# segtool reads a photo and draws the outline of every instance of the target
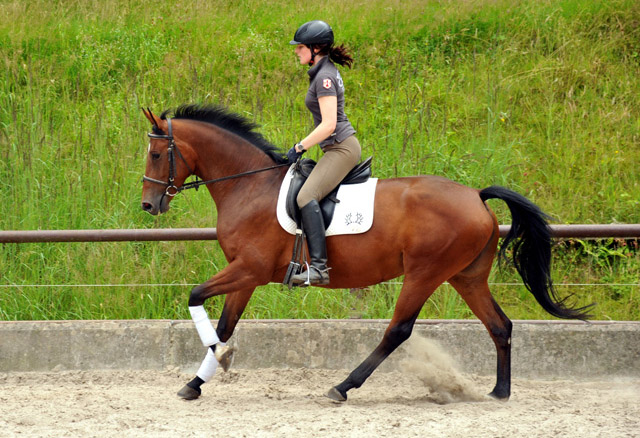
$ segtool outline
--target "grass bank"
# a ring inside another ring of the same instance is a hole
[[[312,123],[303,102],[307,76],[287,44],[299,23],[318,17],[333,24],[338,40],[352,49],[356,65],[343,74],[347,91],[347,113],[357,129],[365,154],[374,156],[374,171],[379,178],[434,173],[476,187],[502,184],[532,199],[561,223],[640,223],[639,73],[640,5],[632,0],[539,2],[478,0],[470,2],[383,1],[326,2],[320,17],[314,3],[248,1],[232,2],[171,1],[153,5],[131,1],[32,2],[0,2],[0,192],[0,228],[5,229],[58,229],[216,226],[214,204],[203,191],[178,197],[168,215],[153,218],[139,210],[141,176],[144,166],[147,123],[138,108],[149,106],[158,111],[187,102],[223,104],[260,124],[266,137],[284,149],[307,133]],[[190,284],[204,281],[226,263],[216,244],[209,242],[97,244],[4,245],[0,250],[3,285],[84,284]],[[0,288],[0,319],[139,318],[184,318],[189,286],[156,287],[44,288]],[[580,242],[555,248],[555,279],[582,301],[598,301],[597,318],[638,319],[638,286],[576,286],[587,283],[639,284],[640,257],[635,247],[610,242]],[[388,317],[399,286],[385,285],[363,291],[289,291],[273,285],[256,292],[247,317]],[[495,296],[513,318],[543,318],[521,287],[501,284],[520,282],[512,271],[495,272]],[[471,317],[463,304],[445,285],[426,305],[424,317]],[[503,204],[494,203],[502,224],[510,221]]]

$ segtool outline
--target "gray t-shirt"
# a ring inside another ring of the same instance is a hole
[[[322,57],[313,67],[309,69],[308,74],[310,78],[310,85],[305,100],[305,104],[313,116],[314,122],[316,127],[320,124],[322,120],[318,98],[324,96],[337,96],[337,120],[335,132],[330,136],[318,145],[323,148],[336,142],[341,142],[352,135],[356,132],[344,112],[344,84],[339,72],[333,63],[326,57]]]

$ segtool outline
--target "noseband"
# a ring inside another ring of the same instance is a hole
[[[177,147],[173,136],[171,119],[167,117],[168,131],[167,135],[161,134],[148,133],[148,137],[154,139],[164,139],[169,140],[168,150],[169,170],[169,174],[168,181],[163,181],[149,177],[144,175],[142,180],[166,186],[165,195],[170,197],[174,197],[183,190],[194,188],[197,190],[201,185],[205,185],[226,180],[233,179],[257,173],[274,169],[285,166],[289,166],[289,163],[280,164],[265,168],[205,181],[199,180],[197,176],[195,181],[185,184],[180,187],[175,186],[175,178],[176,170],[175,153],[177,153],[187,167],[191,175],[196,175],[190,167]]]

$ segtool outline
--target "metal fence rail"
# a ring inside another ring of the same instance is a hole
[[[0,231],[0,243],[58,242],[106,242],[129,241],[173,241],[196,240],[217,240],[217,228],[169,228],[167,229],[129,229],[83,230],[45,230],[23,231]]]
[[[127,241],[174,241],[197,240],[217,240],[217,228],[170,228],[168,229],[124,229],[90,230],[44,230],[22,231],[0,231],[0,243],[60,242],[104,242]],[[551,225],[552,236],[556,238],[582,238],[586,239],[607,238],[640,238],[640,224],[581,224],[579,225]],[[500,237],[506,236],[511,225],[500,225]]]

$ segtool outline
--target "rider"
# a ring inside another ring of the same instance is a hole
[[[324,153],[299,192],[297,201],[306,235],[311,260],[309,271],[291,277],[294,284],[298,285],[308,282],[317,285],[324,285],[329,283],[324,223],[319,202],[335,188],[360,159],[361,147],[355,135],[355,130],[344,113],[344,86],[342,78],[334,63],[351,68],[353,60],[344,45],[334,46],[334,36],[332,28],[326,22],[315,20],[306,23],[299,27],[290,43],[295,46],[295,53],[303,65],[307,64],[311,67],[308,71],[310,84],[305,100],[305,104],[313,116],[315,128],[311,133],[292,147],[288,153],[289,162],[294,162],[306,151],[318,143]]]

